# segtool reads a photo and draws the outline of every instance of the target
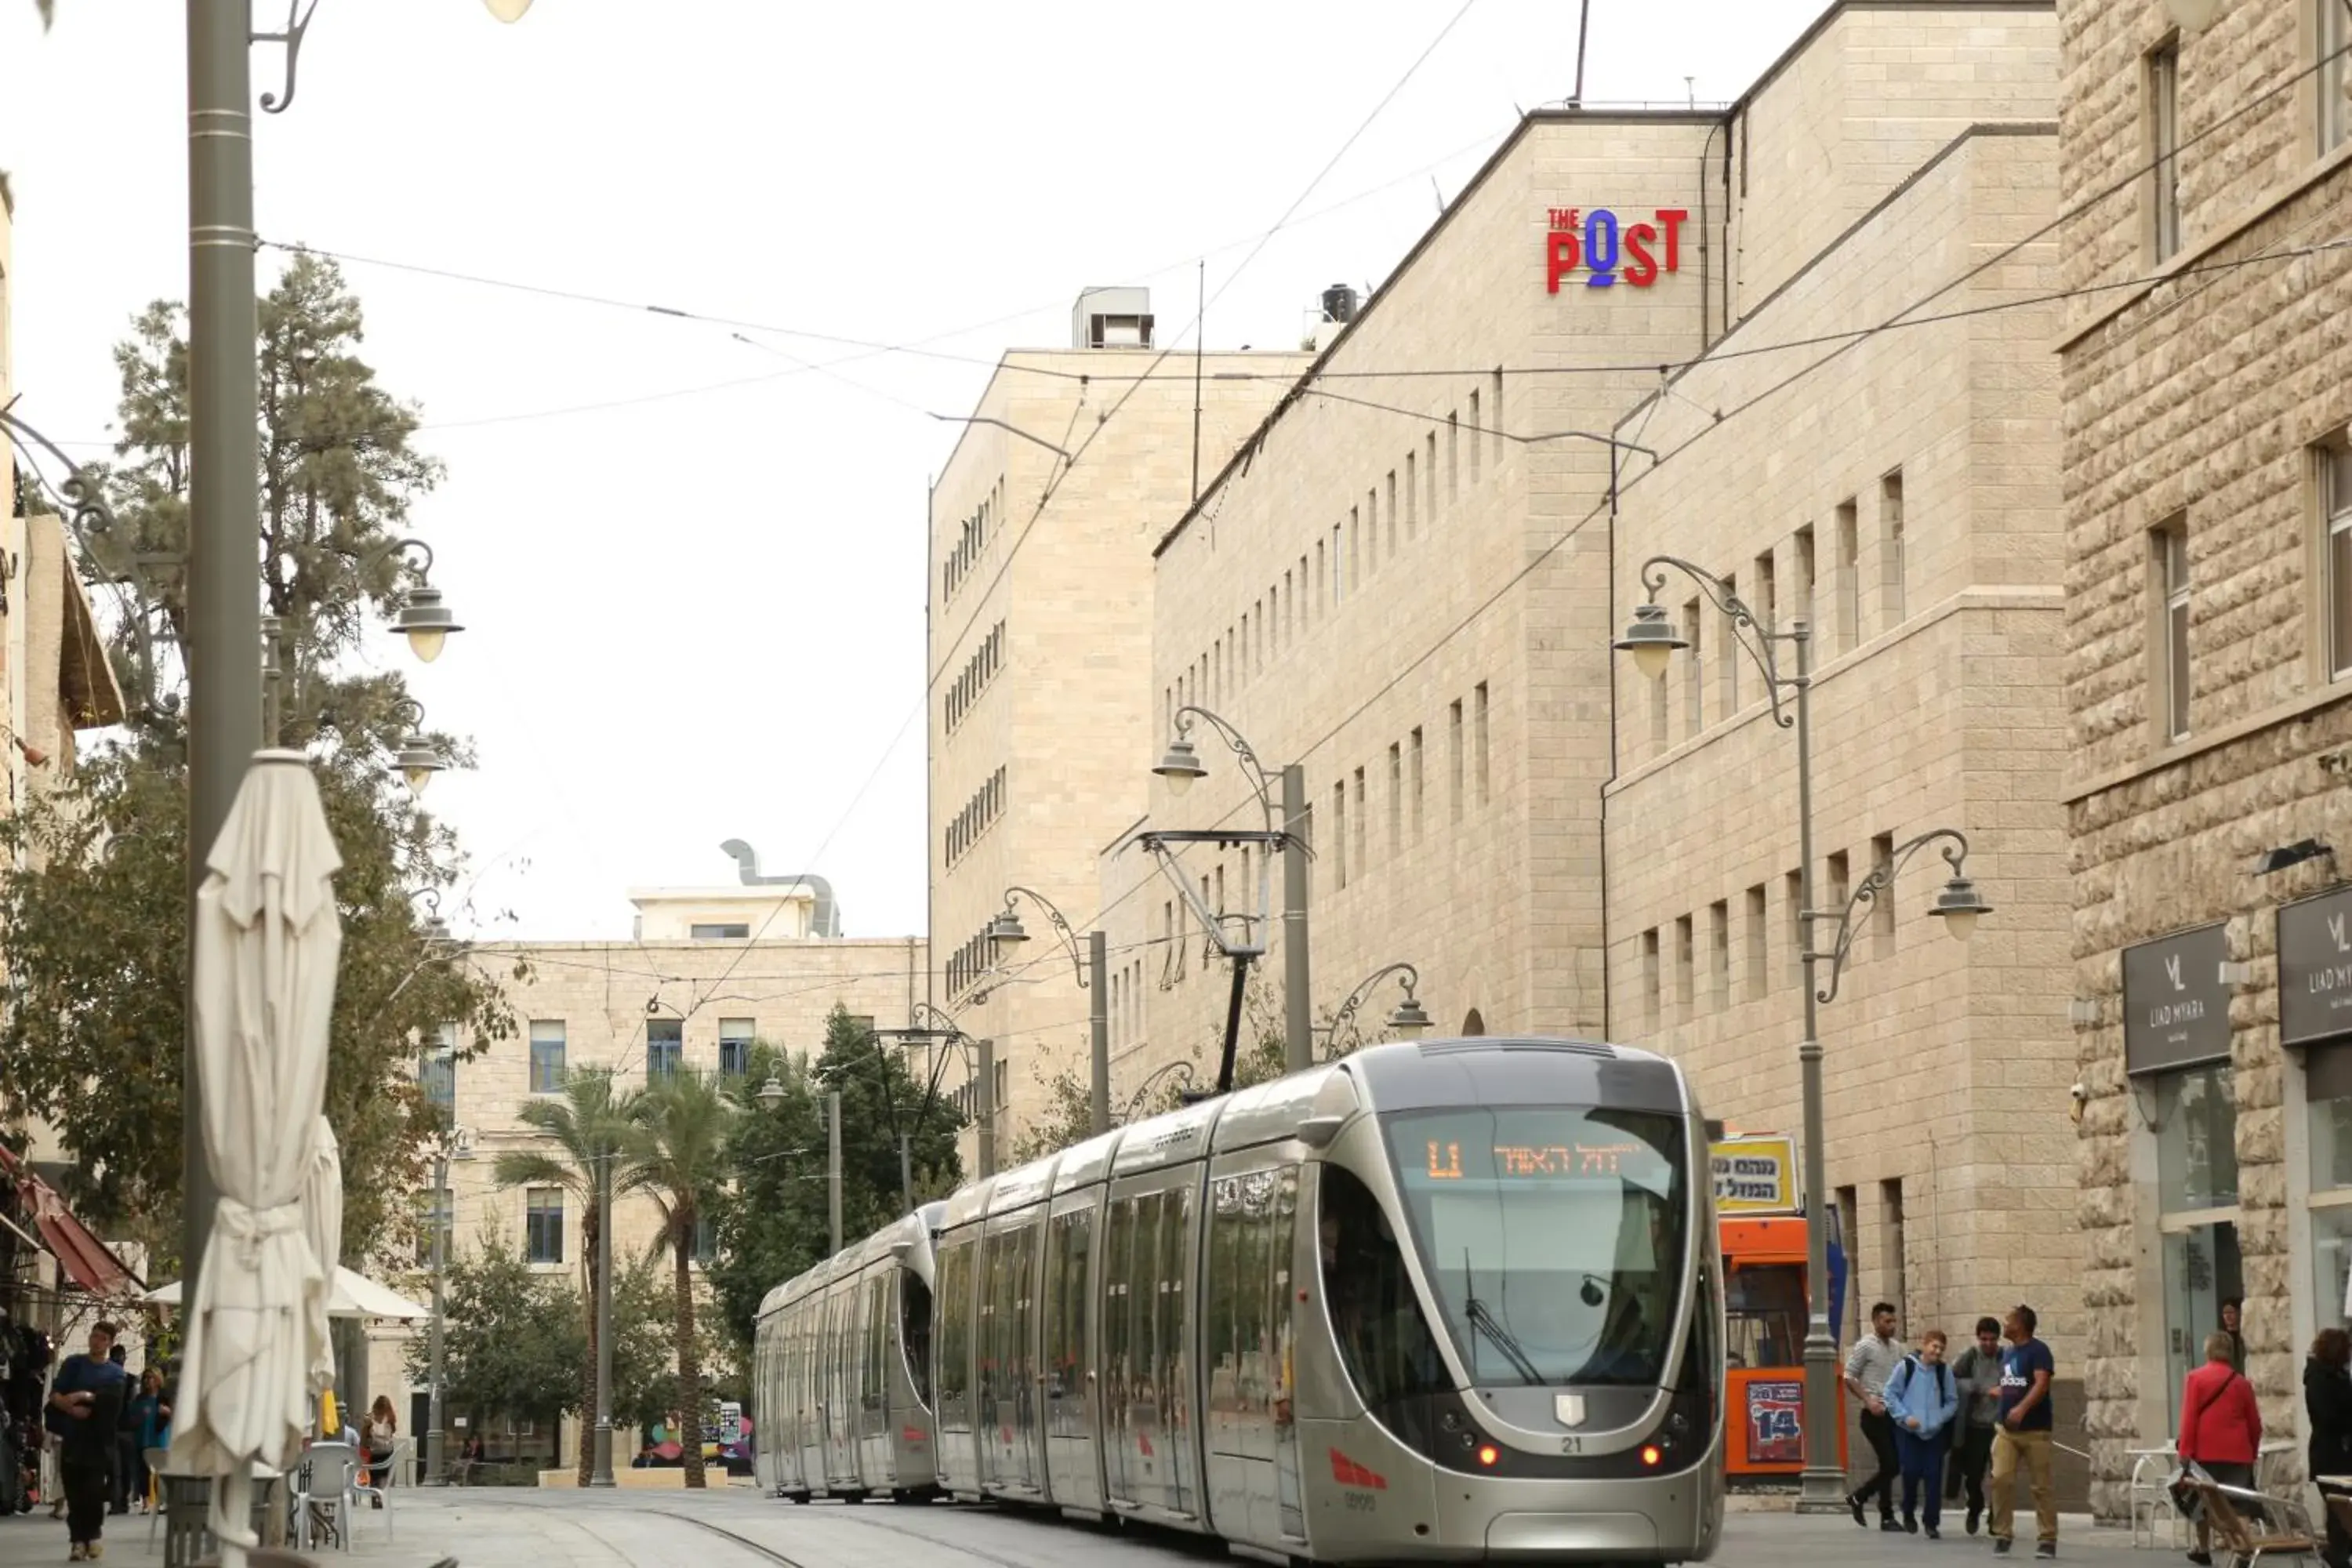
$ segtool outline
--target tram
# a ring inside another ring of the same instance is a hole
[[[1696,1562],[1711,1556],[1720,1535],[1725,1482],[1721,1268],[1704,1121],[1687,1080],[1673,1062],[1630,1047],[1560,1040],[1478,1038],[1390,1045],[1127,1127],[959,1190],[772,1291],[760,1310],[755,1347],[760,1485],[786,1499],[956,1496],[1208,1534],[1249,1556],[1330,1563]]]

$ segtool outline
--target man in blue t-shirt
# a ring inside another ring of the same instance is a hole
[[[66,1499],[70,1543],[69,1561],[97,1560],[103,1555],[101,1535],[112,1483],[114,1447],[126,1381],[123,1368],[109,1359],[117,1331],[111,1322],[100,1321],[91,1326],[88,1353],[68,1357],[58,1367],[51,1385],[47,1426],[59,1437],[59,1468]]]
[[[1990,1531],[1996,1554],[2008,1554],[2012,1547],[2016,1471],[2021,1460],[2027,1468],[2038,1530],[2037,1558],[2053,1559],[2056,1554],[2057,1522],[2051,1455],[2053,1419],[2050,1394],[2055,1362],[2048,1347],[2034,1337],[2038,1319],[2032,1307],[2021,1304],[2012,1309],[2005,1321],[2000,1390],[2000,1412],[1991,1457]]]

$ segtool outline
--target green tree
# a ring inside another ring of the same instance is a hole
[[[517,1119],[544,1140],[544,1149],[501,1151],[493,1166],[494,1178],[500,1186],[551,1186],[562,1190],[583,1213],[579,1302],[593,1302],[596,1292],[598,1240],[605,1221],[597,1173],[601,1163],[610,1163],[612,1189],[617,1194],[629,1181],[638,1091],[618,1086],[610,1068],[579,1068],[568,1072],[561,1096],[528,1100],[516,1110]],[[594,1415],[597,1345],[593,1312],[583,1306],[581,1353],[575,1370],[579,1410],[591,1421]],[[578,1458],[579,1481],[585,1486],[592,1468],[591,1445],[583,1441]]]
[[[962,1120],[952,1108],[935,1100],[926,1107],[927,1080],[916,1078],[903,1050],[889,1046],[838,1003],[828,1016],[824,1047],[811,1074],[815,1093],[840,1093],[843,1154],[843,1231],[845,1243],[867,1235],[908,1213],[906,1184],[901,1182],[900,1141],[906,1140],[914,1197],[918,1203],[950,1193],[963,1178],[956,1140]],[[825,1150],[821,1140],[816,1146],[816,1171],[823,1173]]]
[[[673,1283],[654,1256],[641,1256],[621,1269],[617,1263],[613,1309],[614,1339],[613,1416],[615,1426],[633,1426],[646,1431],[677,1410],[679,1389],[676,1368],[675,1299]],[[711,1370],[726,1363],[730,1352],[698,1312],[696,1324],[698,1366],[707,1385]]]
[[[573,1406],[583,1332],[578,1298],[564,1280],[538,1272],[512,1249],[494,1226],[485,1226],[476,1248],[448,1264],[446,1285],[444,1401],[448,1413],[467,1415],[474,1430],[482,1430],[492,1415],[525,1415],[551,1422]],[[421,1334],[409,1344],[410,1377],[421,1384],[430,1376],[430,1341]]]
[[[699,1437],[702,1395],[700,1344],[697,1336],[694,1262],[702,1216],[721,1210],[733,1165],[728,1152],[737,1108],[717,1076],[678,1067],[656,1081],[635,1102],[627,1170],[627,1187],[651,1194],[661,1213],[662,1238],[673,1255],[677,1408],[690,1425],[683,1441],[687,1487],[698,1489],[707,1485]]]
[[[115,353],[123,393],[114,467],[98,472],[113,514],[73,521],[84,574],[116,594],[109,649],[131,709],[128,739],[89,758],[74,781],[0,825],[0,950],[10,954],[0,1020],[0,1112],[51,1121],[78,1164],[77,1196],[89,1217],[149,1243],[159,1269],[178,1264],[187,815],[184,702],[188,479],[186,354],[178,306],[154,304]],[[335,882],[343,931],[327,1098],[347,1169],[368,1173],[347,1194],[342,1253],[358,1260],[393,1241],[421,1170],[417,1144],[436,1122],[415,1086],[421,1050],[448,1024],[465,1027],[474,1047],[511,1035],[513,1022],[498,983],[460,945],[428,941],[410,896],[456,880],[455,837],[415,805],[386,765],[405,728],[398,676],[348,669],[367,626],[395,603],[407,570],[389,546],[440,470],[409,446],[415,413],[380,388],[359,354],[362,314],[331,264],[301,257],[259,303],[261,580],[269,610],[281,618],[282,742],[308,752],[344,864]]]

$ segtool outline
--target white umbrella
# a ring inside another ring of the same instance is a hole
[[[197,898],[194,954],[194,1033],[201,1085],[205,1153],[219,1198],[187,1317],[187,1337],[171,1439],[171,1471],[215,1477],[210,1519],[227,1568],[242,1568],[244,1550],[258,1544],[247,1522],[253,1462],[282,1468],[295,1457],[307,1426],[310,1376],[330,1269],[313,1252],[302,1199],[314,1152],[312,1131],[322,1108],[341,931],[331,881],[341,864],[311,774],[300,752],[257,752],[206,863],[207,874]]]
[[[331,1320],[373,1320],[421,1321],[430,1318],[431,1309],[404,1297],[391,1288],[346,1267],[338,1266],[332,1270],[333,1281],[326,1300],[326,1315]],[[149,1291],[140,1299],[146,1304],[176,1308],[182,1301],[182,1283],[173,1280]]]
[[[340,1257],[343,1203],[339,1143],[329,1120],[322,1114],[315,1120],[311,1153],[306,1168],[302,1202],[307,1234],[315,1258],[323,1263]],[[333,1314],[327,1292],[316,1298],[313,1353],[309,1391],[312,1396],[333,1383],[335,1366],[329,1321]]]

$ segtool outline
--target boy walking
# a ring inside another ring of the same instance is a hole
[[[2016,1473],[2021,1462],[2027,1468],[2038,1530],[2037,1558],[2056,1558],[2057,1522],[2051,1452],[2053,1416],[2049,1397],[2055,1361],[2048,1348],[2033,1336],[2039,1321],[2032,1307],[2021,1303],[2009,1312],[2003,1328],[2007,1343],[2002,1352],[1999,1420],[1991,1452],[1990,1529],[1996,1555],[2007,1555],[2012,1548]]]
[[[1963,1351],[1953,1364],[1954,1376],[1960,1385],[1962,1409],[1952,1453],[1951,1469],[1967,1504],[1966,1533],[1976,1534],[1985,1506],[1985,1479],[2000,1415],[2001,1365],[2001,1324],[1989,1315],[1977,1321],[1974,1342]]]

